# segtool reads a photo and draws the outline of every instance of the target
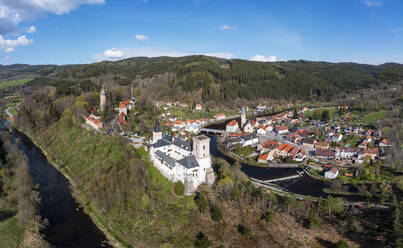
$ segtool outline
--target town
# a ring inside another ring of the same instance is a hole
[[[214,174],[212,170],[210,150],[204,147],[211,147],[209,135],[218,136],[218,149],[223,153],[244,164],[261,167],[292,168],[299,167],[316,179],[332,180],[339,178],[345,183],[367,178],[363,175],[363,168],[373,168],[380,161],[385,160],[385,155],[390,147],[388,140],[381,135],[383,131],[362,123],[348,106],[321,107],[311,108],[304,106],[292,108],[288,105],[286,110],[270,113],[274,107],[259,104],[253,108],[245,107],[224,112],[210,111],[206,114],[201,104],[195,104],[191,107],[179,102],[154,102],[154,107],[160,111],[159,120],[154,127],[152,133],[141,136],[126,131],[126,127],[131,125],[127,120],[128,116],[132,115],[136,108],[136,98],[132,95],[130,99],[117,103],[115,109],[116,115],[110,128],[105,128],[98,111],[104,111],[106,102],[105,89],[101,89],[99,110],[90,109],[89,114],[86,118],[86,128],[91,128],[102,133],[112,133],[114,129],[118,129],[121,137],[129,139],[136,148],[143,147],[150,152],[149,158],[165,177],[174,182],[181,181],[185,186],[187,194],[192,194],[199,185],[206,182],[210,186],[214,181]],[[204,139],[203,146],[197,143]],[[190,113],[188,120],[184,112]],[[199,147],[203,147],[203,152],[198,151]]]

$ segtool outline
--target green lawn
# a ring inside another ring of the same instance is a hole
[[[244,157],[248,155],[249,155],[255,151],[254,149],[248,146],[244,146],[246,147],[237,147],[234,151],[235,154],[239,156]]]
[[[16,217],[15,216],[2,221],[0,221],[0,243],[2,248],[16,248],[20,247],[20,244],[22,241],[24,230],[18,226],[18,221]]]
[[[19,79],[21,80],[16,80],[6,81],[0,82],[0,89],[3,88],[10,87],[8,86],[13,86],[22,85],[32,80],[33,79]]]
[[[369,125],[378,120],[385,118],[387,111],[385,110],[380,110],[382,111],[374,112],[370,113],[366,115],[362,118],[361,122],[366,124]]]

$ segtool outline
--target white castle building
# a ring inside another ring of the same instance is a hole
[[[159,171],[169,180],[173,182],[181,181],[185,187],[185,194],[188,195],[192,194],[200,184],[205,183],[211,186],[214,182],[214,173],[211,166],[210,145],[210,138],[203,135],[197,136],[193,138],[193,144],[178,138],[167,135],[163,135],[158,125],[156,125],[153,134],[152,144],[150,150],[150,160]]]

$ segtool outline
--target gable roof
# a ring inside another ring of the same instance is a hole
[[[238,125],[238,122],[235,120],[233,120],[226,125],[227,126],[233,126]]]
[[[186,157],[178,161],[178,163],[179,163],[185,167],[185,168],[189,169],[199,167],[199,165],[197,161],[193,155]]]
[[[176,164],[174,160],[162,152],[158,150],[155,153],[158,157],[168,164],[173,167],[175,167]]]

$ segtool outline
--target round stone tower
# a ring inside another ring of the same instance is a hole
[[[106,102],[106,95],[103,87],[100,94],[100,107],[101,111],[104,111],[105,110]]]

